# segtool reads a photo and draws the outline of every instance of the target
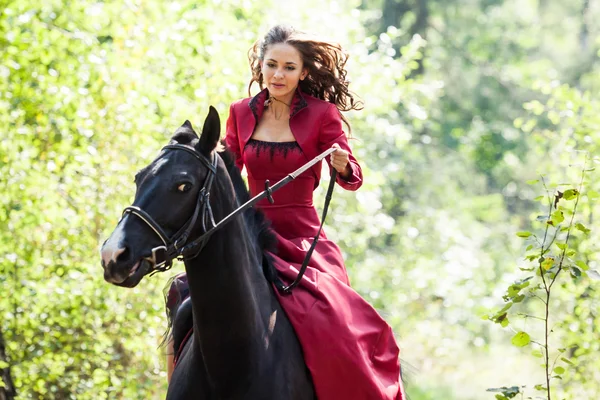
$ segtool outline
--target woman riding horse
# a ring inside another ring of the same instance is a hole
[[[390,327],[367,302],[351,288],[341,252],[338,246],[319,230],[320,220],[313,203],[313,190],[318,187],[321,173],[320,162],[273,195],[273,204],[265,199],[257,204],[271,222],[277,241],[277,249],[270,255],[281,279],[289,283],[297,276],[314,236],[319,232],[319,239],[301,284],[289,295],[278,293],[278,298],[298,337],[306,364],[312,377],[317,397],[321,400],[355,399],[400,400],[404,398],[400,375],[399,350]],[[252,74],[249,89],[255,81],[263,90],[255,96],[240,100],[231,105],[226,128],[226,143],[239,169],[246,168],[250,192],[253,196],[265,189],[265,181],[276,182],[328,148],[337,148],[326,161],[338,172],[336,182],[345,189],[355,191],[362,185],[362,170],[352,153],[342,126],[342,121],[350,128],[340,111],[357,110],[361,107],[349,91],[345,67],[347,56],[339,45],[320,40],[288,27],[275,26],[251,48],[249,55]],[[175,297],[186,298],[180,291],[187,290],[185,276],[178,276],[169,292],[168,308],[174,313]],[[173,348],[168,359],[170,378],[173,365]]]

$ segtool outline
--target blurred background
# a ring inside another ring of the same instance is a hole
[[[365,185],[356,193],[336,190],[325,229],[344,251],[353,286],[378,309],[395,329],[409,382],[407,388],[412,400],[495,399],[489,388],[526,386],[524,399],[547,394],[534,388],[546,380],[537,344],[517,347],[510,342],[516,332],[527,331],[534,342],[542,343],[544,322],[522,314],[543,316],[544,308],[531,291],[503,326],[488,320],[506,304],[502,297],[513,282],[535,274],[525,256],[534,239],[517,237],[524,230],[542,238],[548,204],[548,193],[570,187],[579,190],[575,221],[588,228],[569,230],[572,261],[584,266],[558,276],[549,305],[551,358],[564,368],[552,382],[554,399],[598,399],[600,391],[598,285],[593,269],[600,267],[598,184],[600,108],[596,94],[600,86],[600,3],[592,0],[363,0],[246,1],[78,0],[0,0],[0,376],[0,397],[10,398],[14,388],[18,399],[163,399],[166,392],[165,351],[158,347],[166,325],[162,290],[169,276],[184,269],[180,262],[169,272],[146,279],[135,289],[122,289],[104,282],[98,250],[134,196],[134,171],[148,164],[186,118],[199,128],[212,104],[226,120],[230,102],[248,95],[248,48],[273,25],[284,22],[342,43],[350,55],[348,66],[351,88],[365,103],[364,110],[347,114],[353,126],[352,147],[365,172]],[[556,240],[567,240],[559,229]]]

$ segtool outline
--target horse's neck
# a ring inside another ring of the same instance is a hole
[[[249,236],[245,232],[239,216],[213,235],[206,247],[196,259],[185,262],[193,308],[195,341],[200,351],[211,382],[224,390],[240,386],[240,380],[250,379],[260,366],[260,361],[265,351],[264,339],[269,323],[269,317],[275,306],[268,286],[250,248]]]

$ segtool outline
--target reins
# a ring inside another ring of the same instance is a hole
[[[148,225],[162,241],[164,245],[153,248],[151,257],[146,258],[152,265],[147,274],[152,274],[170,269],[174,259],[185,261],[197,257],[212,235],[226,224],[261,200],[266,198],[270,203],[274,203],[273,193],[293,180],[336,150],[336,148],[330,148],[271,186],[269,181],[265,180],[265,189],[252,198],[215,224],[213,214],[209,204],[210,189],[217,171],[217,156],[213,152],[213,160],[209,161],[206,157],[188,146],[174,144],[163,147],[163,149],[184,150],[192,154],[209,168],[209,173],[204,184],[199,193],[195,212],[185,225],[170,239],[164,231],[153,219],[149,214],[134,205],[125,208],[123,215],[130,214],[135,215]],[[290,285],[286,286],[277,281],[275,285],[282,294],[289,294],[300,282],[305,272],[322,230],[330,203],[338,171],[331,167],[331,176],[322,213],[321,224],[311,246],[306,255],[297,277]],[[187,243],[188,236],[199,216],[201,218],[204,233],[196,239]],[[206,230],[207,218],[212,225],[210,229]]]

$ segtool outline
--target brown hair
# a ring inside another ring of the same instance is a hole
[[[346,79],[347,72],[344,68],[349,56],[339,44],[320,40],[305,33],[288,26],[278,25],[270,29],[262,39],[257,40],[248,52],[252,75],[248,88],[249,97],[251,87],[254,82],[258,83],[262,91],[263,87],[263,76],[261,70],[261,63],[267,50],[268,46],[279,43],[285,43],[291,45],[298,50],[302,57],[303,65],[307,70],[308,74],[305,79],[299,82],[299,87],[304,93],[335,104],[339,111],[359,110],[363,108],[363,102],[355,99],[355,95],[348,90],[349,83]],[[350,125],[344,116],[340,114],[342,119],[351,132]]]

